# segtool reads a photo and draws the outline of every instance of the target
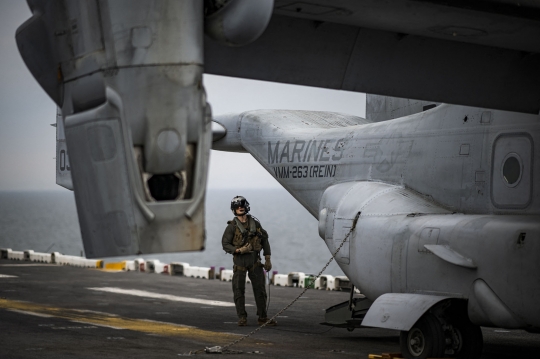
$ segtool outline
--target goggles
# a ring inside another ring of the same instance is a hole
[[[245,199],[241,199],[241,200],[234,201],[232,204],[233,209],[236,209],[241,207],[244,208],[246,207],[246,201]]]

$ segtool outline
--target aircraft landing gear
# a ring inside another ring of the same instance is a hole
[[[444,332],[439,322],[435,316],[428,312],[417,321],[409,331],[402,331],[400,335],[400,342],[402,354],[407,358],[413,359],[440,358],[444,356],[445,348],[445,341]]]
[[[401,350],[404,357],[410,359],[420,359],[450,357],[462,359],[476,359],[480,358],[482,351],[483,339],[480,327],[470,322],[465,312],[460,312],[458,315],[454,309],[450,314],[440,308],[437,310],[432,310],[423,315],[413,326],[409,331],[402,331],[400,337]]]

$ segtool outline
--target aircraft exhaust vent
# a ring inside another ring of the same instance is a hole
[[[175,200],[179,197],[181,185],[182,180],[175,174],[165,174],[163,175],[153,175],[148,181],[148,186],[151,196],[157,201]]]

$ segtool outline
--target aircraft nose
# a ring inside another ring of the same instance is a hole
[[[219,123],[215,121],[212,121],[212,128],[211,126],[212,132],[212,141],[215,142],[221,139],[226,136],[227,132],[227,130],[224,126]]]
[[[228,114],[217,116],[213,119],[212,126],[213,140],[212,149],[217,150],[235,152],[246,152],[242,145],[241,138],[241,128],[240,130],[242,114]]]

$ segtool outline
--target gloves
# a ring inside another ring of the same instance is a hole
[[[263,267],[264,267],[264,268],[267,272],[271,270],[272,269],[272,265],[270,259],[271,256],[269,255],[265,255],[265,263]]]
[[[242,254],[249,252],[253,251],[252,250],[252,247],[250,243],[247,244],[242,247],[238,249],[239,253]]]

